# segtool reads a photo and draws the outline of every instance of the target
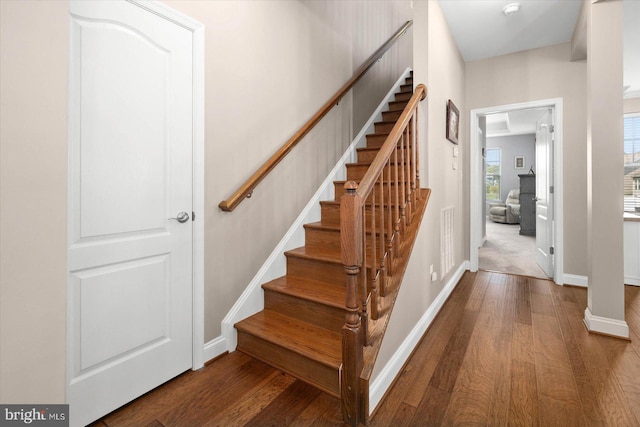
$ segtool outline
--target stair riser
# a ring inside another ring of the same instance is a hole
[[[287,256],[287,275],[302,278],[311,278],[315,281],[327,283],[342,286],[346,285],[347,276],[343,265],[339,263],[332,263],[319,260],[297,257]],[[367,275],[370,276],[370,268],[368,267]],[[359,275],[359,283],[362,275]]]
[[[334,183],[334,188],[335,200],[339,200],[341,198],[345,191],[344,190],[344,186],[345,185],[340,182],[336,183]],[[376,198],[380,197],[379,196],[379,185],[380,184],[376,183]],[[386,196],[388,191],[387,189],[389,185],[390,184],[386,183],[384,185],[385,198]],[[395,185],[391,184],[391,190],[394,191]]]
[[[315,229],[305,228],[305,246],[308,248],[325,248],[334,251],[341,251],[341,245],[340,230]]]
[[[323,205],[321,209],[321,217],[323,223],[335,225],[340,226],[340,205],[331,205]],[[365,207],[365,220],[369,223],[371,220],[371,211],[370,207]],[[393,210],[392,215],[395,215],[395,210],[391,209]],[[387,210],[385,210],[385,219],[386,217]]]
[[[340,394],[339,383],[339,374],[338,370],[334,369],[269,342],[239,330],[238,335],[238,344],[237,349],[255,358],[271,365],[338,398]]]
[[[397,121],[400,116],[402,113],[401,109],[400,111],[386,111],[382,113],[382,117],[383,121]]]
[[[347,164],[347,181],[352,180],[361,181],[364,176],[369,168],[369,164]]]
[[[378,133],[389,133],[392,129],[395,124],[396,123],[381,122],[379,122],[374,124],[375,132]]]
[[[394,99],[396,101],[407,101],[411,98],[412,94],[411,92],[400,92],[395,94]]]
[[[367,148],[377,148],[379,149],[383,145],[385,141],[388,136],[388,133],[384,133],[380,134],[371,134],[367,135],[367,142],[366,144]]]
[[[389,102],[389,106],[388,110],[391,111],[403,111],[406,106],[408,102],[406,101],[391,101],[393,102]]]
[[[369,145],[370,139],[372,143],[373,142],[377,142],[379,141],[384,142],[396,123],[394,122],[388,122],[378,122],[374,123],[375,134],[371,134],[367,135],[367,147],[374,148]],[[376,145],[374,146],[378,147],[381,145]],[[378,135],[376,134],[384,134],[382,135]]]
[[[327,204],[321,204],[321,221],[326,224],[340,225],[340,209],[339,205]]]
[[[381,133],[383,134],[371,134],[367,135],[367,139],[366,146],[367,149],[380,149],[386,140],[389,134]],[[411,140],[413,135],[409,131],[409,140]]]
[[[341,237],[340,232],[336,230],[316,229],[311,229],[307,228],[305,234],[305,246],[313,248],[330,248],[333,250],[341,250]],[[366,246],[367,254],[370,254],[371,248],[371,242],[368,235]],[[379,228],[379,217],[377,221],[378,226]]]
[[[406,85],[410,85],[413,86],[413,78],[411,77],[405,79],[405,83]]]
[[[291,276],[303,278],[313,278],[313,280],[328,283],[335,284],[343,286],[346,281],[346,275],[343,264],[333,263],[299,257],[287,256],[287,274]]]
[[[303,299],[290,295],[277,292],[273,290],[265,289],[265,308],[315,325],[327,329],[339,332],[344,324],[346,310]]]
[[[347,181],[351,181],[351,180],[355,181],[360,182],[365,175],[369,168],[370,164],[347,164]],[[398,171],[400,172],[399,178],[402,178],[402,171]],[[395,171],[392,171],[392,175],[395,174]],[[394,165],[392,165],[392,170],[393,170]],[[406,169],[405,174],[406,176]]]
[[[400,86],[400,91],[403,93],[408,92],[412,92],[413,90],[413,84],[406,84],[406,83]]]
[[[357,154],[358,162],[365,163],[370,163],[374,160],[376,156],[379,151],[379,149],[358,149]]]

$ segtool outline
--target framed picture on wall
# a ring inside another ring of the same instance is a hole
[[[450,141],[455,144],[459,143],[458,137],[459,133],[459,111],[450,99],[449,99],[447,103],[446,126],[446,138]]]
[[[524,156],[515,156],[514,161],[514,168],[517,169],[524,169],[525,167],[525,160]]]

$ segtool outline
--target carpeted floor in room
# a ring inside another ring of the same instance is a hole
[[[542,278],[548,278],[536,262],[536,243],[535,236],[522,236],[519,234],[520,224],[502,224],[487,220],[486,224],[487,236],[487,240],[483,246],[479,249],[479,268],[485,270],[502,272]]]

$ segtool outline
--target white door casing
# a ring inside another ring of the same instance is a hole
[[[200,113],[201,105],[194,94],[200,78],[194,58],[194,32],[157,12],[157,5],[123,1],[71,1],[70,7],[69,164],[67,330],[67,397],[72,425],[85,425],[188,369],[201,367],[202,347],[201,328],[197,325],[201,311],[200,287],[193,285],[201,279],[200,238],[194,239],[192,213],[201,207],[200,170],[194,170],[194,155],[201,152]],[[182,210],[190,216],[184,224],[172,219]]]
[[[553,151],[553,173],[555,186],[555,195],[561,195],[555,198],[554,211],[554,226],[553,239],[555,251],[552,277],[556,284],[564,284],[564,257],[563,200],[561,196],[563,192],[563,98],[550,99],[474,109],[470,110],[470,187],[469,200],[470,206],[469,227],[469,270],[478,271],[478,249],[481,243],[478,237],[481,233],[482,223],[485,219],[482,214],[482,196],[484,176],[482,174],[482,168],[483,162],[479,137],[475,130],[479,125],[479,118],[483,115],[533,108],[548,107],[553,108],[554,115],[555,137]]]
[[[536,157],[536,246],[536,261],[548,277],[553,277],[553,256],[551,247],[553,246],[553,210],[554,194],[550,191],[554,184],[553,177],[553,118],[552,109],[548,109],[536,123],[536,145],[535,149]]]

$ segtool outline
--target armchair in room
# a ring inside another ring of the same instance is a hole
[[[489,208],[489,217],[492,221],[501,223],[512,224],[516,224],[520,223],[520,202],[519,197],[520,193],[520,189],[514,189],[509,191],[505,202],[490,203]]]

